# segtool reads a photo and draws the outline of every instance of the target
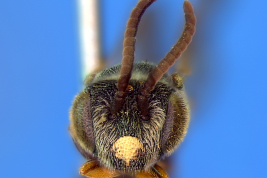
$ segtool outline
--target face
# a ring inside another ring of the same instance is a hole
[[[152,161],[153,163],[158,160],[161,154],[160,143],[161,134],[166,115],[167,105],[167,100],[166,96],[170,96],[170,89],[163,85],[159,85],[153,93],[153,95],[149,100],[149,118],[147,119],[142,118],[138,109],[136,98],[141,87],[140,81],[134,80],[128,84],[133,88],[127,92],[124,104],[120,112],[117,113],[116,117],[112,118],[110,112],[112,101],[116,93],[116,81],[105,81],[96,83],[92,87],[91,93],[92,97],[91,98],[92,114],[94,118],[94,127],[97,156],[107,165],[112,168],[119,169],[135,170],[144,169],[145,165]],[[104,92],[109,89],[112,92]]]
[[[147,163],[154,159],[158,160],[160,155],[160,138],[163,125],[165,121],[166,113],[166,98],[163,98],[163,94],[170,95],[170,91],[162,86],[162,91],[160,91],[150,99],[149,107],[150,113],[148,121],[143,119],[138,110],[136,99],[138,93],[140,89],[140,85],[139,81],[132,81],[129,85],[133,86],[133,90],[128,92],[125,101],[125,103],[120,112],[118,112],[115,118],[112,118],[110,112],[112,102],[112,98],[114,98],[116,91],[116,81],[104,81],[93,85],[93,89],[91,90],[92,96],[92,114],[94,118],[94,126],[97,156],[107,165],[112,168],[119,169],[135,169],[133,170],[143,169]],[[108,89],[113,92],[106,93],[107,88]],[[164,103],[159,103],[161,98]]]

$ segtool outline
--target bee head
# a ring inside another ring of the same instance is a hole
[[[128,171],[132,171],[148,169],[152,165],[156,163],[162,156],[170,154],[178,145],[182,140],[187,130],[189,118],[189,110],[184,95],[184,90],[174,77],[165,74],[162,79],[151,92],[148,98],[148,113],[144,117],[138,106],[138,96],[144,85],[144,81],[148,73],[155,67],[147,63],[138,63],[134,65],[132,78],[127,88],[124,103],[120,111],[114,116],[112,113],[112,104],[118,90],[114,79],[119,76],[118,74],[121,66],[116,66],[103,71],[96,75],[95,79],[87,86],[81,94],[77,96],[72,109],[72,115],[73,121],[71,127],[71,132],[77,147],[85,157],[90,158],[90,155],[97,157],[103,165],[112,169]]]
[[[184,2],[184,7],[186,22],[184,30],[181,37],[173,47],[166,55],[159,64],[155,66],[147,63],[139,63],[133,64],[134,58],[134,51],[135,37],[140,19],[145,9],[155,0],[140,0],[132,12],[126,27],[122,64],[103,71],[93,76],[89,76],[86,80],[85,89],[75,98],[71,112],[71,123],[69,129],[76,146],[83,156],[90,160],[93,156],[103,165],[111,169],[125,171],[136,171],[147,170],[157,162],[163,155],[169,155],[174,151],[185,136],[189,121],[189,110],[183,87],[182,78],[178,73],[171,76],[166,73],[186,48],[190,42],[194,33],[196,21],[191,4],[187,1]]]

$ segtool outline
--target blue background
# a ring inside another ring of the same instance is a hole
[[[192,63],[192,75],[187,78],[186,85],[192,108],[192,117],[190,127],[186,139],[174,154],[172,177],[187,178],[197,177],[202,178],[213,177],[220,178],[231,177],[236,178],[267,177],[267,145],[266,141],[267,129],[267,96],[266,92],[267,62],[267,52],[266,48],[267,32],[266,8],[267,1],[263,0],[254,1],[234,0],[191,0],[194,7],[198,21],[196,34],[188,50]],[[67,131],[69,120],[69,111],[73,98],[81,89],[81,75],[78,18],[77,5],[75,1],[51,0],[42,1],[28,0],[18,0],[0,1],[0,152],[0,177],[43,178],[78,178],[78,168],[85,161],[76,150]],[[182,7],[183,0],[159,0],[149,8],[141,22],[137,40],[136,60],[159,61],[175,42],[180,35],[184,21]],[[127,1],[115,0],[102,0],[100,5],[102,34],[103,55],[109,62],[109,66],[118,63],[121,59],[121,47],[125,25],[131,10],[136,5],[136,0]]]

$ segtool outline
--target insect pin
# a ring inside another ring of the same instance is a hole
[[[146,62],[134,63],[135,39],[139,22],[143,13],[155,0],[140,0],[132,11],[128,21],[124,37],[123,48],[123,58],[121,64],[102,71],[94,75],[89,76],[81,93],[77,95],[73,103],[70,114],[70,122],[69,130],[75,145],[81,154],[88,160],[80,169],[80,174],[87,177],[98,178],[108,178],[117,177],[123,175],[130,175],[139,178],[148,177],[168,178],[167,174],[157,163],[162,157],[171,155],[182,141],[187,131],[189,123],[189,109],[183,85],[183,77],[179,74],[170,75],[166,73],[179,57],[189,44],[195,31],[196,20],[191,3],[188,1],[184,1],[185,25],[181,36],[173,47],[159,63],[155,66]]]

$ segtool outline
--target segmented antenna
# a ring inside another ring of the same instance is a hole
[[[125,95],[126,97],[125,91],[128,85],[130,79],[133,66],[134,59],[135,43],[136,39],[135,38],[140,20],[144,12],[155,0],[140,0],[136,6],[132,11],[129,19],[127,23],[126,30],[124,35],[123,50],[123,56],[121,65],[120,74],[117,85],[118,90],[116,94],[116,96],[112,105],[111,112],[113,115],[117,113],[121,108],[124,102]]]
[[[144,117],[148,114],[148,96],[150,91],[152,91],[157,83],[161,78],[175,62],[181,55],[184,50],[185,52],[185,50],[190,43],[195,32],[196,18],[194,14],[193,8],[190,2],[186,0],[184,3],[183,7],[185,15],[185,24],[184,29],[181,36],[176,43],[172,48],[153,70],[151,72],[148,77],[148,78],[145,83],[143,88],[138,96],[138,106],[140,111],[141,109],[141,113]]]

